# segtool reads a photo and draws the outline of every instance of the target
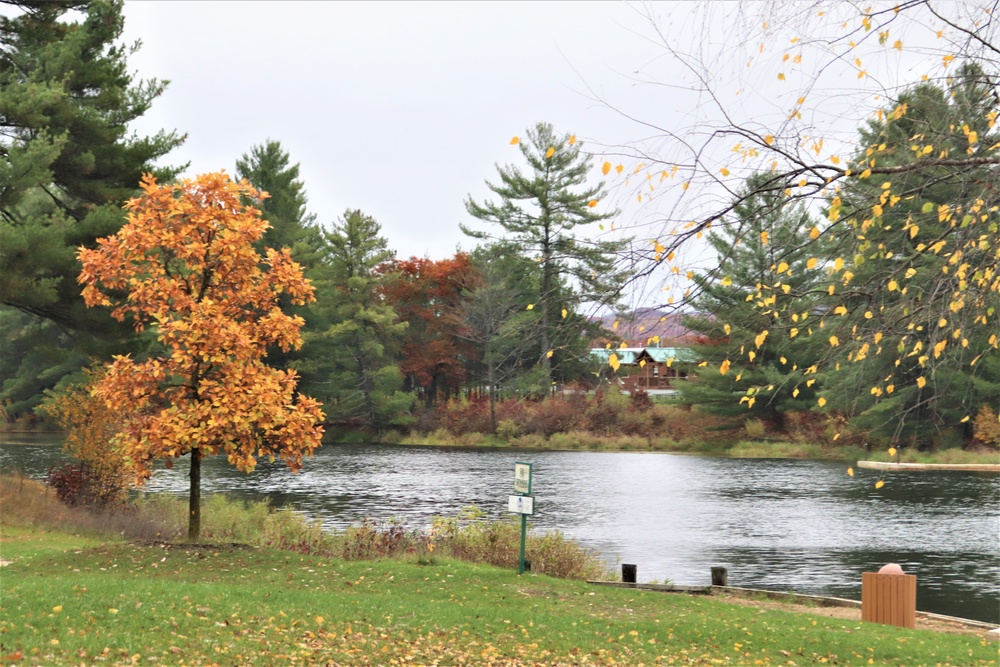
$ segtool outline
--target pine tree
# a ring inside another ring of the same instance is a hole
[[[820,242],[809,240],[810,217],[802,205],[786,205],[781,189],[770,188],[768,174],[755,174],[745,183],[742,201],[735,207],[731,220],[724,220],[720,231],[711,231],[706,238],[720,260],[717,269],[693,275],[698,295],[693,302],[698,314],[687,318],[685,325],[704,336],[707,342],[696,349],[697,356],[708,363],[697,379],[683,385],[683,401],[702,406],[716,413],[732,415],[747,414],[780,424],[783,411],[809,409],[815,402],[815,377],[802,380],[801,372],[815,353],[815,343],[797,337],[798,329],[810,327],[818,277],[806,269]],[[780,306],[769,311],[759,306],[779,282],[788,287],[788,294],[798,298],[783,300]]]
[[[320,234],[315,215],[308,212],[305,188],[299,176],[299,163],[291,164],[289,155],[278,141],[269,139],[263,144],[254,146],[236,162],[236,176],[249,182],[257,189],[270,195],[260,205],[263,217],[271,225],[260,242],[261,247],[289,248],[295,261],[309,268],[315,263],[320,243]]]
[[[498,168],[500,184],[486,183],[499,200],[479,203],[467,198],[466,209],[473,217],[501,228],[498,236],[461,225],[465,233],[477,239],[503,239],[516,244],[524,256],[538,262],[541,273],[537,303],[527,304],[538,313],[538,359],[545,388],[553,381],[553,359],[558,349],[580,335],[579,322],[567,316],[582,302],[610,303],[625,279],[615,268],[617,243],[605,241],[591,241],[578,238],[579,227],[614,217],[618,212],[597,213],[595,206],[604,195],[603,184],[588,185],[589,167],[586,156],[580,150],[581,144],[571,135],[558,136],[550,124],[539,123],[527,131],[528,139],[517,144],[529,169],[524,172],[514,164]],[[576,335],[570,334],[576,324]]]
[[[902,167],[901,173],[850,182],[833,201],[846,223],[835,254],[845,265],[835,277],[836,293],[826,299],[825,310],[843,309],[845,316],[826,320],[840,344],[829,349],[830,362],[841,370],[828,373],[829,405],[857,415],[856,424],[901,444],[910,443],[925,446],[947,439],[971,438],[971,421],[982,405],[995,404],[1000,391],[1000,360],[983,352],[997,347],[997,314],[1000,310],[997,273],[996,222],[985,224],[999,203],[996,167],[985,164],[958,170],[946,163],[921,169],[907,169],[920,161],[967,156],[1000,140],[992,121],[998,110],[994,85],[977,64],[965,63],[945,88],[928,82],[911,87],[879,118],[860,129],[858,162],[877,155],[880,167]]]
[[[75,254],[78,246],[94,247],[96,239],[116,232],[123,223],[122,203],[134,195],[144,172],[152,171],[162,178],[172,177],[177,170],[155,169],[151,165],[184,140],[175,133],[161,132],[151,137],[139,137],[129,132],[128,125],[143,115],[167,84],[154,80],[135,80],[128,68],[127,56],[138,47],[117,45],[123,26],[121,1],[18,1],[16,10],[0,16],[0,206],[0,296],[3,306],[52,321],[68,335],[70,344],[81,354],[104,356],[111,350],[120,351],[130,329],[113,322],[103,310],[86,311],[75,280],[81,268]],[[18,361],[9,357],[10,350],[4,348],[4,373],[17,372]],[[54,386],[63,373],[46,373],[45,388]],[[84,14],[81,20],[69,22],[67,14],[76,10]]]
[[[365,427],[380,433],[409,408],[412,399],[400,391],[402,380],[394,355],[407,324],[399,321],[396,312],[381,297],[379,288],[386,277],[376,273],[375,269],[393,257],[377,221],[359,210],[348,210],[329,232],[324,233],[324,254],[314,273],[317,292],[313,330],[307,337],[307,349],[300,367],[306,380],[304,386],[325,401],[327,413],[333,421],[359,421]]]

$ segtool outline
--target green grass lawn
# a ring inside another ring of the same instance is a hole
[[[0,570],[0,657],[5,665],[365,665],[738,664],[996,665],[997,645],[974,636],[907,630],[824,617],[729,604],[709,598],[607,588],[436,558],[349,562],[256,548],[200,548],[108,542],[3,525],[0,529],[0,554],[13,562]]]

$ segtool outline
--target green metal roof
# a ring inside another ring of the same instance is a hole
[[[593,348],[589,354],[605,364],[612,353],[617,355],[619,362],[623,365],[636,365],[643,353],[657,363],[667,363],[671,358],[680,363],[695,363],[697,358],[693,351],[688,348],[664,347],[659,348],[651,347],[632,347],[628,348]]]

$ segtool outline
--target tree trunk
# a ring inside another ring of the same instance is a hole
[[[201,467],[201,458],[200,449],[195,448],[191,450],[190,485],[189,498],[189,517],[188,542],[197,542],[200,537],[200,521],[201,517],[200,508],[200,489]]]
[[[551,394],[552,374],[551,369],[551,361],[548,355],[550,347],[550,310],[554,278],[553,273],[552,241],[551,239],[549,219],[545,202],[542,202],[544,223],[544,235],[542,251],[543,277],[540,299],[541,313],[541,355],[540,359],[544,375],[544,394],[547,398]]]
[[[496,433],[497,429],[497,425],[495,405],[496,401],[495,395],[496,393],[496,375],[495,366],[490,362],[488,375],[489,381],[489,393],[490,415],[491,433]]]
[[[369,427],[377,432],[381,432],[381,425],[378,421],[375,404],[373,396],[374,386],[365,363],[360,356],[356,357],[361,390],[363,397],[363,407]]]

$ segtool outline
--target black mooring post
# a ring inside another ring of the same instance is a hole
[[[637,564],[622,564],[622,583],[637,583]]]
[[[717,566],[719,567],[713,566],[711,569],[711,580],[712,586],[728,586],[728,573],[725,567]]]

